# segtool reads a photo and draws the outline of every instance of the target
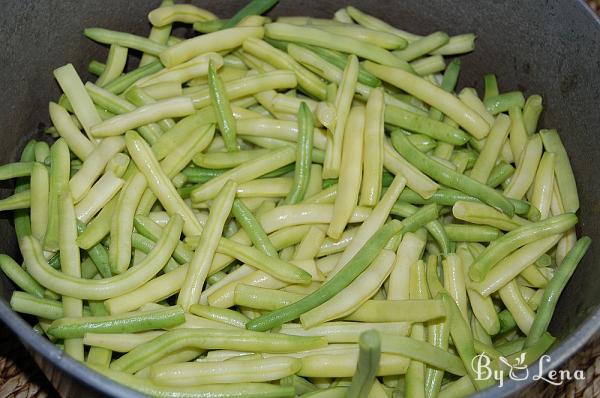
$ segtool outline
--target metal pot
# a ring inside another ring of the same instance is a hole
[[[474,31],[478,36],[475,52],[462,57],[463,65],[459,86],[481,87],[484,73],[496,73],[502,90],[522,90],[527,94],[540,93],[544,98],[544,112],[540,125],[558,129],[570,155],[578,183],[581,202],[579,231],[600,242],[600,215],[598,173],[600,169],[600,113],[598,107],[600,94],[600,21],[581,1],[549,0],[544,2],[431,0],[376,1],[354,0],[356,6],[399,27],[422,34],[442,30],[452,34]],[[93,59],[105,60],[106,50],[84,38],[82,34],[84,27],[98,26],[146,35],[150,29],[145,15],[160,2],[106,0],[102,1],[82,0],[43,1],[23,0],[5,3],[0,28],[2,63],[0,67],[0,122],[3,144],[0,148],[0,155],[4,162],[16,159],[25,142],[34,136],[42,137],[41,128],[48,125],[47,104],[58,97],[59,90],[52,78],[52,69],[71,61],[84,77],[87,63]],[[46,339],[32,332],[30,324],[10,309],[7,303],[13,287],[2,275],[0,281],[0,318],[20,339],[62,396],[134,398],[143,396],[95,373],[66,356]],[[597,284],[600,279],[600,269],[595,262],[599,247],[596,242],[576,271],[559,301],[550,329],[560,342],[550,351],[551,361],[545,369],[557,368],[578,351],[600,328],[600,296]],[[273,15],[297,15],[330,16],[347,2],[336,0],[297,0],[282,2],[272,11]],[[10,214],[3,213],[0,220],[0,251],[19,256]],[[479,393],[479,397],[500,397],[512,395],[528,387],[529,381],[507,381],[503,388],[495,388]],[[241,7],[246,1],[213,2],[206,0],[194,2],[226,17]],[[11,186],[0,185],[6,195]]]

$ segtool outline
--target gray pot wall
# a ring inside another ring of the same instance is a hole
[[[569,283],[559,303],[550,331],[562,341],[551,351],[552,366],[558,366],[585,344],[600,327],[598,285],[600,270],[596,260],[600,238],[600,209],[598,175],[600,171],[600,113],[598,107],[600,96],[600,23],[581,1],[554,0],[540,1],[494,1],[436,0],[364,1],[350,3],[401,28],[421,34],[442,30],[452,33],[475,32],[478,36],[475,53],[462,57],[462,70],[459,85],[481,88],[483,74],[497,73],[501,90],[523,90],[527,95],[538,93],[544,96],[544,110],[541,126],[558,129],[570,155],[577,179],[581,201],[579,232],[591,236],[595,242]],[[106,49],[85,39],[81,33],[85,27],[98,26],[146,35],[150,29],[145,16],[160,1],[78,0],[44,1],[22,0],[4,4],[0,29],[0,51],[3,61],[0,67],[0,124],[3,143],[0,147],[2,163],[15,160],[26,141],[34,136],[41,137],[41,128],[48,125],[47,102],[57,98],[59,91],[52,77],[52,69],[71,61],[85,77],[86,64],[92,59],[105,60]],[[1,282],[0,317],[34,355],[36,361],[63,396],[133,398],[141,395],[107,380],[66,357],[45,339],[31,332],[30,325],[8,308],[7,301],[13,288],[2,275]],[[283,0],[273,11],[274,15],[309,15],[327,17],[346,3],[342,1],[317,0]],[[0,215],[1,251],[18,256],[10,214],[4,212]],[[246,2],[237,0],[221,1],[193,1],[224,17],[229,16]],[[482,392],[479,396],[492,397],[509,396],[528,384],[509,381],[503,388]],[[11,186],[5,183],[0,188],[6,196]]]

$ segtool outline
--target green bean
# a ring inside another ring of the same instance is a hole
[[[523,107],[523,118],[526,130],[530,135],[535,133],[539,117],[543,109],[542,102],[542,97],[539,95],[532,95],[527,98]]]
[[[443,56],[439,55],[433,55],[418,59],[409,63],[417,75],[421,76],[425,76],[441,72],[446,69],[446,65]]]
[[[474,285],[478,292],[486,296],[494,292],[517,276],[540,256],[552,248],[560,240],[560,235],[557,234],[528,244],[517,250],[502,260],[493,268],[490,271],[482,281]]]
[[[79,77],[72,64],[68,64],[59,68],[55,69],[53,73],[61,88],[71,104],[75,114],[83,127],[90,140],[93,138],[91,131],[92,126],[100,123],[101,119],[84,87],[82,82]]]
[[[403,177],[396,177],[391,185],[367,219],[363,223],[354,235],[350,244],[344,249],[344,253],[334,268],[328,273],[328,279],[330,279],[348,263],[351,259],[377,230],[381,228],[385,222],[399,194],[404,188],[406,182]]]
[[[0,268],[8,278],[20,288],[30,294],[39,298],[44,298],[44,288],[40,285],[18,264],[9,256],[4,254],[0,254]]]
[[[357,343],[361,334],[368,330],[376,330],[385,335],[399,335],[404,336],[408,334],[410,329],[410,323],[406,322],[363,323],[349,322],[339,321],[341,322],[327,322],[321,325],[306,330],[300,324],[283,324],[280,333],[293,335],[308,336],[324,336],[327,340],[329,344],[334,343]]]
[[[109,258],[108,253],[106,249],[101,243],[98,243],[87,249],[88,254],[96,266],[98,270],[102,277],[107,278],[112,276],[109,263]],[[78,233],[81,235],[86,229],[86,225],[79,221],[78,220],[77,225]]]
[[[233,117],[230,104],[224,89],[222,80],[220,78],[217,74],[215,67],[211,61],[209,64],[208,72],[209,82],[209,90],[213,107],[226,148],[230,152],[238,150],[236,136],[236,123]]]
[[[480,380],[477,376],[471,364],[476,355],[473,343],[473,337],[469,326],[463,318],[456,304],[448,293],[441,293],[437,296],[441,296],[447,315],[449,323],[450,333],[452,337],[455,348],[463,362],[464,366],[471,381],[477,390],[481,390],[491,385],[495,380]]]
[[[472,283],[467,283],[467,292],[474,315],[476,319],[472,321],[475,326],[474,330],[480,330],[480,334],[487,338],[487,334],[494,335],[498,333],[500,329],[500,322],[498,318],[496,309],[493,302],[490,297],[486,297],[481,295],[474,289]],[[473,262],[474,258],[466,244],[460,244],[457,249],[457,253],[462,262],[465,274],[467,274]]]
[[[127,91],[125,97],[132,103],[136,106],[142,106],[156,103],[159,98],[155,98],[151,96],[148,90],[148,87],[156,87],[154,86],[144,86],[143,88],[136,86]],[[162,131],[167,131],[172,128],[175,124],[174,120],[170,118],[165,119],[155,122]],[[152,123],[144,128],[154,128]],[[181,95],[181,89],[176,95],[177,96]],[[162,84],[167,84],[166,83],[155,83],[160,85]],[[169,98],[170,96],[166,97]]]
[[[382,250],[365,271],[357,277],[346,287],[326,302],[304,313],[300,317],[303,326],[309,328],[330,320],[339,318],[351,314],[380,288],[392,270],[395,257],[394,252],[387,250]]]
[[[456,145],[462,145],[469,141],[469,137],[464,131],[428,117],[414,114],[399,108],[392,105],[387,105],[385,113],[385,122],[398,127],[414,132],[421,133],[441,141]]]
[[[464,320],[468,322],[468,306],[464,268],[461,258],[455,253],[451,253],[443,259],[442,264],[444,279],[444,289],[453,299],[459,309]]]
[[[99,76],[101,75],[104,70],[106,66],[105,64],[97,60],[93,60],[89,62],[88,67],[88,72],[89,72],[94,75]]]
[[[153,104],[145,105],[127,113],[113,117],[96,125],[91,129],[91,133],[95,136],[102,137],[108,137],[122,134],[129,130],[170,117],[181,117],[189,115],[193,113],[194,109],[192,101],[189,98],[181,97],[169,99],[159,101]]]
[[[325,99],[326,91],[326,86],[314,73],[304,67],[285,52],[277,49],[266,42],[255,38],[250,38],[244,41],[243,46],[244,51],[277,68],[294,71],[298,84],[302,90],[314,97],[321,100]]]
[[[401,50],[394,51],[394,55],[406,61],[411,61],[423,56],[448,43],[449,37],[445,32],[435,32],[434,33],[419,39],[412,42],[405,48]]]
[[[570,251],[559,266],[554,276],[544,290],[542,301],[536,312],[535,318],[525,342],[525,347],[531,347],[540,341],[550,322],[553,313],[561,293],[575,270],[578,264],[587,251],[591,243],[591,239],[587,236],[579,239],[575,245]]]
[[[466,374],[464,366],[460,358],[452,354],[429,343],[412,338],[387,334],[382,335],[382,352],[406,356],[412,359],[424,362],[436,368],[445,370],[455,375],[462,376]]]
[[[109,170],[92,186],[86,194],[77,204],[75,208],[77,219],[85,223],[89,222],[97,212],[98,212],[119,192],[125,181],[115,175],[113,171]]]
[[[233,203],[232,211],[236,219],[249,236],[255,246],[265,254],[272,257],[278,257],[277,251],[257,220],[249,209],[245,206],[241,200],[237,199]]]
[[[534,319],[535,314],[532,308],[528,304],[523,295],[515,279],[513,279],[501,288],[499,290],[499,295],[506,308],[511,314],[513,316],[517,326],[524,334],[528,334]]]
[[[452,212],[455,218],[474,224],[478,224],[489,225],[505,231],[511,231],[521,226],[529,224],[529,222],[521,218],[514,216],[511,218],[487,205],[475,202],[457,201],[452,208]]]
[[[566,212],[576,212],[579,208],[579,201],[575,179],[573,173],[567,153],[556,130],[541,130],[540,134],[545,150],[554,154],[555,158],[554,167],[554,171],[561,198]]]
[[[39,317],[49,320],[53,320],[61,318],[64,316],[63,305],[60,301],[52,300],[23,292],[15,291],[12,294],[10,301],[10,306],[14,311]]]
[[[180,213],[184,218],[184,233],[187,235],[199,235],[202,229],[189,207],[183,201],[176,191],[169,179],[160,166],[150,147],[146,143],[137,133],[130,131],[126,134],[126,142],[130,155],[147,181],[149,187],[171,214]]]
[[[495,121],[493,116],[486,108],[484,104],[479,97],[477,92],[475,89],[466,87],[462,89],[458,95],[458,98],[469,107],[477,112],[488,124],[492,125]]]
[[[561,215],[549,218],[545,220],[519,227],[496,240],[479,256],[471,267],[469,274],[472,280],[479,282],[483,280],[492,267],[514,250],[524,245],[555,234],[564,232],[573,226],[577,223],[577,217],[571,213]]]
[[[327,145],[323,173],[324,178],[331,178],[338,177],[340,171],[344,141],[343,139],[346,134],[349,116],[351,110],[352,94],[355,90],[358,73],[358,58],[352,54],[343,72],[340,82],[339,90],[337,92],[334,105],[336,110],[336,123],[331,135],[327,140]],[[362,128],[350,124],[350,130],[355,136]],[[353,115],[359,119],[360,113],[356,110]],[[357,144],[362,143],[362,139]]]
[[[282,386],[266,383],[244,383],[222,384],[209,384],[201,386],[185,387],[167,387],[156,384],[148,379],[109,369],[98,367],[92,364],[93,369],[107,377],[135,390],[147,395],[164,398],[171,397],[205,398],[218,396],[225,398],[239,396],[242,390],[246,398],[278,398],[291,397],[295,394],[292,386]]]
[[[180,290],[189,266],[185,264],[178,267],[172,271],[153,279],[142,286],[126,293],[109,299],[105,301],[105,306],[111,314],[117,314],[138,309],[139,307],[148,302],[158,301],[168,297]]]
[[[148,14],[148,18],[151,24],[155,27],[162,27],[171,24],[175,22],[179,22],[191,24],[197,21],[212,20],[217,18],[213,13],[190,4],[172,4],[167,6],[162,6],[153,10]]]
[[[334,65],[342,70],[346,68],[348,61],[348,57],[338,52],[324,48],[316,46],[305,45],[306,48],[313,52],[326,61]],[[357,80],[361,83],[367,85],[371,87],[377,87],[381,85],[381,81],[373,75],[368,72],[361,67],[359,67],[358,75]]]
[[[173,186],[176,186],[178,173],[191,161],[197,152],[200,152],[206,148],[212,140],[215,132],[215,128],[213,124],[209,124],[195,134],[188,135],[177,147],[172,150],[170,154],[161,161],[160,165],[167,177],[172,179]],[[136,211],[137,214],[148,214],[157,198],[151,189],[146,189],[141,198]]]
[[[405,377],[405,390],[408,395],[419,397],[425,397],[425,385],[426,367],[425,362],[413,357],[410,364]],[[429,299],[429,290],[427,285],[425,264],[422,260],[418,260],[410,265],[409,274],[409,293],[410,299]],[[418,342],[425,343],[425,326],[421,323],[414,323],[411,329],[410,338]],[[458,360],[457,364],[460,363],[460,357],[455,359]],[[450,255],[446,260],[450,261]]]
[[[385,134],[383,124],[383,114],[385,109],[384,100],[384,91],[381,87],[372,91],[367,102],[366,108],[364,136],[363,177],[361,183],[361,187],[359,205],[375,206],[380,197],[383,176],[382,172],[383,166],[383,145]]]
[[[172,30],[172,24],[167,24],[161,27],[153,26],[148,37],[148,39],[157,43],[166,45]],[[149,54],[144,53],[141,58],[139,63],[139,67],[142,67],[153,62],[157,60],[157,57]],[[160,7],[168,7],[173,5],[173,0],[163,0]]]
[[[336,352],[311,355],[302,357],[302,368],[299,373],[300,376],[318,378],[325,377],[348,378],[352,377],[356,370],[359,354],[358,346],[353,349]],[[377,375],[382,376],[402,374],[406,372],[409,362],[407,358],[401,356],[390,354],[381,354]]]
[[[77,318],[62,318],[53,322],[47,332],[55,337],[64,338],[82,337],[87,333],[93,332],[98,333],[126,333],[173,327],[183,323],[185,321],[183,309],[179,306],[175,306],[161,309],[120,314],[121,315],[100,316]]]
[[[189,386],[213,383],[252,382],[260,382],[276,380],[292,375],[300,370],[301,364],[300,359],[285,357],[273,357],[261,359],[240,361],[213,362],[181,364],[168,364],[152,365],[151,370],[151,379],[159,384],[169,386]]]
[[[54,143],[51,148],[51,154],[52,164],[50,170],[48,199],[49,197],[48,212],[48,219],[47,228],[43,244],[45,249],[54,252],[58,250],[59,242],[59,219],[58,215],[59,201],[59,195],[64,189],[68,188],[70,168],[69,159],[69,150],[65,140],[61,138]]]
[[[30,208],[31,198],[31,193],[29,189],[25,191],[19,192],[0,200],[0,211],[24,209]]]
[[[20,209],[14,211],[14,224],[17,240],[19,240],[23,237],[31,234],[31,227],[30,212],[24,209]],[[35,152],[36,140],[29,140],[21,153],[20,162],[33,162],[35,159]],[[30,179],[23,177],[16,179],[14,192],[17,193],[25,191],[30,188]]]
[[[118,197],[116,196],[111,199],[93,220],[89,222],[84,232],[78,237],[77,242],[82,249],[88,249],[101,241],[110,230],[112,215],[116,206]]]
[[[384,226],[367,241],[363,247],[352,259],[349,263],[328,282],[315,292],[311,294],[299,301],[291,305],[251,320],[246,324],[246,328],[250,330],[267,330],[273,327],[294,319],[311,309],[316,307],[330,299],[340,291],[350,284],[358,275],[363,272],[374,259],[379,251],[383,248],[389,239],[402,230],[403,225],[396,221],[392,221]]]
[[[225,223],[230,212],[234,200],[237,184],[230,180],[222,188],[215,199],[208,219],[200,237],[200,241],[195,251],[189,266],[186,279],[185,279],[178,297],[177,303],[181,305],[187,311],[190,305],[199,301],[201,291],[211,266]]]
[[[19,177],[23,177],[30,176],[35,162],[17,162],[5,164],[0,166],[0,180],[5,180]]]
[[[274,89],[294,88],[298,84],[295,75],[292,71],[282,70],[276,70],[258,74],[252,74],[245,77],[223,83],[228,97],[231,101],[236,99]],[[204,88],[192,87],[193,91],[184,92],[184,95],[192,99],[196,109],[200,109],[211,104],[208,87]]]
[[[295,390],[296,395],[303,395],[318,390],[316,386],[305,379],[301,377],[294,375],[290,375],[292,376],[285,377],[280,380],[280,386],[292,386]]]
[[[457,189],[482,201],[483,202],[499,209],[506,214],[510,216],[514,214],[514,205],[498,192],[464,175],[459,174],[437,163],[418,151],[412,145],[400,132],[394,131],[392,134],[392,141],[396,150],[410,162],[419,168],[419,169],[448,187]]]
[[[409,67],[406,62],[395,57],[389,52],[371,43],[334,33],[325,32],[316,28],[306,27],[302,27],[281,23],[273,23],[265,25],[265,36],[274,39],[308,44],[349,53],[387,65],[398,67]]]
[[[387,66],[378,65],[366,60],[364,66],[367,70],[383,80],[399,88],[438,109],[455,121],[468,132],[476,138],[480,139],[485,137],[488,133],[491,126],[474,111],[467,107],[455,97],[451,94],[421,78],[398,68],[391,68]]]
[[[521,159],[521,155],[528,141],[528,135],[523,117],[522,110],[517,106],[512,106],[509,110],[509,115],[511,120],[511,124],[509,138],[511,149],[514,155],[516,165],[518,166]]]
[[[282,281],[290,283],[307,283],[311,281],[310,274],[297,266],[278,259],[278,258],[269,256],[254,248],[246,246],[229,239],[221,238],[218,245],[217,250],[220,253],[225,254],[238,259],[243,262],[261,270],[269,274]]]
[[[136,233],[131,234],[131,245],[134,250],[135,248],[134,256],[136,253],[149,254],[156,245],[152,240],[145,237]],[[168,260],[168,261],[163,270],[168,273],[172,271],[173,269],[178,268],[179,264],[172,258]],[[135,258],[133,263],[136,263]]]
[[[112,359],[112,350],[100,347],[90,347],[86,361],[88,363],[103,367],[107,369]],[[108,315],[103,303],[101,302],[90,301],[90,310],[94,316],[103,316]]]
[[[180,96],[183,94],[181,84],[175,81],[166,81],[162,82],[150,83],[144,86],[143,92],[153,99],[157,100]]]
[[[99,176],[101,176],[108,162],[113,156],[122,151],[125,147],[125,141],[120,137],[109,137],[101,141],[90,154],[79,171],[69,180],[69,188],[71,191],[75,202],[79,202],[86,194]],[[51,188],[52,186],[52,166],[51,168]]]
[[[404,49],[407,44],[406,40],[396,35],[385,32],[365,28],[352,24],[328,24],[324,23],[312,24],[310,19],[308,25],[322,30],[328,32],[370,43],[382,48],[390,50],[399,49]]]
[[[338,194],[335,199],[333,216],[326,235],[336,239],[340,237],[350,218],[353,210],[357,203],[359,194],[362,174],[362,162],[364,138],[364,131],[365,111],[365,107],[355,107],[350,110],[347,121],[347,127],[341,139],[343,138],[343,147],[341,147],[339,173]],[[324,166],[324,175],[327,168],[327,163]]]
[[[40,244],[33,237],[26,237],[20,243],[23,256],[28,268],[28,272],[43,286],[58,293],[84,299],[102,300],[119,295],[137,288],[152,278],[166,263],[176,245],[177,239],[181,232],[182,222],[181,217],[174,215],[171,219],[160,241],[146,259],[123,274],[99,280],[86,280],[69,276],[55,270],[48,265],[44,258]]]
[[[369,15],[359,10],[352,6],[345,7],[345,9],[349,16],[354,20],[360,25],[370,29],[382,31],[397,35],[402,37],[410,43],[422,37],[393,27],[385,22],[379,19]]]
[[[491,171],[486,183],[489,187],[495,188],[504,182],[514,174],[515,168],[510,164],[503,161],[500,161]]]
[[[429,54],[436,55],[453,55],[462,54],[470,52],[474,50],[474,42],[476,38],[476,35],[472,33],[465,34],[461,34],[450,37],[449,41],[444,45],[433,51]]]
[[[550,212],[550,208],[552,199],[554,183],[555,154],[551,152],[545,152],[542,157],[538,166],[533,184],[531,188],[531,204],[540,211],[541,219],[547,218]]]
[[[284,203],[289,204],[294,204],[303,200],[307,189],[310,178],[310,172],[312,161],[313,136],[314,122],[312,113],[305,102],[302,102],[298,113],[298,142],[296,148],[296,163],[294,175],[294,182],[293,187],[287,196]]]
[[[488,226],[455,224],[444,224],[443,227],[447,235],[449,240],[456,242],[491,242],[502,236],[502,232],[496,228]]]
[[[298,123],[294,121],[284,121],[272,119],[254,118],[256,119],[238,120],[238,132],[242,135],[246,141],[255,136],[275,138],[286,141],[294,142],[298,142]],[[313,140],[314,148],[322,149],[326,149],[326,137],[322,130],[315,128],[313,131]],[[313,158],[317,158],[316,157],[313,151]],[[312,159],[315,163],[317,159]]]
[[[496,77],[494,74],[486,74],[484,77],[484,100],[497,96],[499,93]]]
[[[498,313],[498,317],[500,322],[500,329],[499,334],[503,334],[514,329],[516,326],[516,322],[514,318],[510,312],[506,308]]]
[[[438,398],[455,398],[468,396],[477,392],[477,390],[473,384],[469,376],[463,376],[457,380],[446,384],[444,387],[439,393]]]
[[[205,34],[189,39],[168,48],[161,52],[159,56],[161,61],[166,67],[170,68],[189,60],[198,55],[210,52],[215,52],[229,49],[237,47],[241,45],[246,38],[253,37],[263,38],[264,30],[262,27],[236,27]]]
[[[410,299],[409,294],[409,276],[411,266],[420,258],[426,243],[424,239],[412,233],[405,233],[402,237],[402,239],[398,246],[396,259],[389,277],[386,300],[406,300]]]
[[[510,124],[510,118],[503,114],[496,117],[484,146],[471,171],[470,176],[473,179],[481,183],[486,183],[500,153],[502,146],[508,135]]]
[[[97,85],[102,87],[109,83],[121,75],[124,70],[127,59],[128,49],[117,44],[112,44],[110,47],[107,59],[107,61],[103,70],[96,82]]]
[[[268,154],[242,164],[214,178],[202,185],[195,188],[191,193],[192,202],[200,202],[214,197],[220,186],[227,180],[232,180],[238,183],[246,182],[293,162],[296,148],[284,147],[272,151]]]
[[[128,88],[137,81],[145,77],[153,74],[163,69],[163,65],[157,59],[143,66],[141,66],[127,73],[123,74],[104,86],[104,89],[114,94],[121,94]]]
[[[189,310],[192,314],[241,328],[244,328],[249,319],[245,316],[239,312],[223,308],[211,307],[198,304],[194,304],[190,306]]]
[[[219,171],[212,171],[215,169],[229,169],[238,166],[247,161],[255,159],[269,152],[267,149],[254,149],[252,150],[242,150],[231,153],[227,152],[201,153],[196,154],[192,160],[200,168],[188,168],[184,169],[184,173],[186,176],[188,182],[196,183],[199,182],[207,182],[204,178],[205,174],[216,176],[218,172],[220,175],[227,170]],[[201,176],[198,182],[194,177],[197,175]],[[185,173],[186,169],[189,173]],[[198,175],[194,173],[198,171]]]
[[[141,215],[136,215],[134,219],[134,226],[139,233],[155,242],[159,240],[163,233],[163,228],[158,225],[148,217]],[[183,242],[178,242],[178,243],[173,253],[173,258],[182,264],[190,262],[193,255],[192,251],[186,248]]]
[[[146,343],[141,344],[120,358],[112,362],[111,369],[132,373],[154,362],[167,354],[184,347],[192,347],[210,349],[229,349],[243,351],[255,351],[269,353],[282,353],[293,352],[322,347],[326,345],[326,340],[322,337],[289,336],[273,333],[268,334],[236,329],[210,329],[181,329],[169,331]]]
[[[423,322],[444,316],[444,312],[440,301],[428,300],[368,300],[344,320],[364,322]],[[267,310],[275,310],[296,302],[301,299],[303,295],[289,292],[239,284],[235,290],[235,300],[236,304]]]
[[[188,182],[193,183],[204,183],[215,177],[216,177],[228,171],[228,169],[212,169],[200,167],[186,167],[182,172],[186,177]]]
[[[168,48],[166,45],[160,44],[146,38],[128,33],[109,30],[101,28],[86,28],[84,31],[84,35],[92,40],[103,44],[107,44],[111,45],[116,44],[120,46],[137,50],[146,53],[157,56]]]
[[[517,91],[510,92],[499,94],[493,97],[489,97],[483,101],[485,105],[487,110],[494,115],[499,113],[508,111],[512,106],[516,106],[520,108],[524,107],[525,100],[521,91]]]
[[[448,350],[449,340],[449,324],[446,319],[430,321],[427,325],[427,341],[435,347],[445,350]],[[437,276],[437,256],[433,255],[429,255],[426,266],[426,273],[427,285],[430,293],[430,297],[435,297],[444,290]],[[439,392],[441,386],[444,373],[443,371],[432,367],[428,367],[425,374],[425,397],[435,397]]]
[[[60,193],[58,208],[59,218],[59,245],[61,265],[61,269],[64,275],[76,278],[81,278],[80,250],[76,244],[77,233],[76,220],[73,202],[70,190],[66,189]],[[65,316],[70,317],[81,317],[83,308],[82,300],[71,296],[71,294],[67,294],[62,298]],[[71,336],[65,339],[64,344],[66,353],[79,360],[84,360],[83,341],[75,336]]]
[[[379,332],[372,330],[361,333],[359,341],[359,355],[356,372],[352,378],[352,382],[347,392],[347,397],[358,398],[364,398],[368,397],[376,377],[377,372],[379,365],[381,353],[381,338]]]
[[[223,29],[228,20],[226,19],[213,19],[215,20],[202,21],[198,21],[193,24],[193,29],[201,33],[211,33]]]
[[[260,15],[264,13],[277,4],[278,0],[252,0],[242,8],[230,19],[224,24],[223,28],[230,28],[235,26],[246,17],[254,15]]]
[[[443,248],[450,244],[445,243],[446,238],[442,236],[438,236],[441,232],[437,230],[441,227],[438,225],[429,225],[429,223],[437,223],[436,219],[439,215],[439,207],[434,204],[424,206],[418,210],[401,202],[396,202],[390,211],[390,214],[406,217],[402,222],[404,226],[403,232],[415,232],[424,225],[440,243]]]
[[[49,113],[53,124],[57,130],[58,134],[66,141],[69,147],[81,160],[85,160],[93,150],[94,146],[87,137],[82,134],[74,123],[69,114],[64,108],[53,102],[49,102]]]
[[[479,200],[462,192],[456,190],[445,188],[439,188],[432,196],[427,199],[425,199],[417,193],[409,189],[405,189],[401,194],[399,200],[414,204],[429,204],[433,203],[444,206],[453,206],[458,201],[480,202]],[[512,199],[509,199],[515,208],[515,214],[525,214],[529,211],[530,207],[528,203],[524,201]]]
[[[328,120],[325,125],[326,126],[331,124],[331,122],[328,118],[332,109],[332,104],[325,102],[318,102],[312,99],[292,97],[291,94],[277,94],[273,97],[271,106],[274,111],[291,114],[297,114],[298,111],[302,102],[305,102],[311,111],[316,113],[319,109],[320,115],[319,121],[323,124],[323,121]]]

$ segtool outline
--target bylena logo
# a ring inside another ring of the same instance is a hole
[[[497,361],[493,361],[486,353],[482,353],[475,356],[471,362],[471,366],[475,374],[476,380],[488,380],[492,379],[498,382],[497,387],[502,387],[506,378],[513,380],[525,380],[530,378],[535,381],[540,380],[556,386],[562,385],[566,381],[585,379],[585,372],[579,369],[572,372],[568,370],[554,370],[546,371],[544,365],[550,362],[550,356],[546,355],[542,355],[537,362],[537,368],[527,364],[525,352],[517,356],[511,356],[511,358],[500,356]]]

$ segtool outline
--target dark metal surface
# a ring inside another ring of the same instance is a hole
[[[544,109],[541,126],[558,129],[570,155],[577,179],[581,201],[579,232],[591,236],[595,242],[561,297],[550,331],[562,341],[551,351],[552,361],[546,369],[558,366],[575,353],[600,327],[598,283],[600,270],[596,260],[600,239],[600,188],[598,176],[600,169],[600,114],[598,107],[600,96],[600,22],[581,1],[549,0],[543,2],[434,0],[371,1],[363,0],[350,3],[401,28],[419,33],[443,30],[451,33],[474,32],[479,36],[474,54],[462,57],[463,65],[459,85],[481,87],[482,75],[492,72],[497,74],[501,90],[521,89],[528,95],[536,93],[543,95]],[[47,102],[58,97],[59,91],[52,77],[52,69],[71,61],[84,77],[85,67],[92,58],[104,60],[107,50],[85,39],[81,34],[84,27],[97,26],[146,34],[150,30],[145,15],[158,2],[110,0],[104,1],[57,1],[14,0],[4,5],[0,27],[0,51],[3,61],[0,67],[0,132],[3,142],[0,151],[2,163],[16,159],[26,140],[38,134],[41,124],[48,124]],[[25,344],[45,373],[63,396],[132,398],[140,395],[109,381],[66,357],[45,339],[31,332],[29,324],[10,310],[6,302],[12,288],[2,275],[0,282],[0,318]],[[272,14],[328,16],[347,2],[331,0],[282,0]],[[19,256],[9,214],[2,214],[0,220],[0,251]],[[229,0],[220,2],[194,1],[224,17],[231,15],[245,1]],[[502,389],[495,388],[479,394],[486,397],[511,396],[528,384],[508,381]],[[6,184],[0,186],[6,196],[10,187]]]

